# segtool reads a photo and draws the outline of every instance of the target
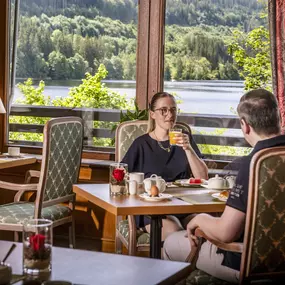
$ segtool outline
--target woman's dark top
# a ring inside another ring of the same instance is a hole
[[[149,136],[148,133],[137,138],[132,144],[122,161],[124,163],[128,163],[128,172],[143,172],[146,178],[150,177],[153,174],[160,176],[168,182],[177,180],[178,179],[183,179],[190,178],[191,174],[191,170],[189,164],[186,154],[182,147],[176,146],[171,146],[170,153],[160,147],[157,141]],[[188,134],[191,146],[199,157],[203,158],[191,134]],[[168,140],[166,141],[161,141],[162,146],[167,149],[170,145]]]
[[[159,146],[157,141],[149,136],[148,133],[137,138],[132,144],[122,161],[124,163],[128,163],[128,172],[143,172],[146,178],[150,177],[153,174],[160,176],[168,182],[174,181],[178,179],[186,179],[191,177],[191,171],[186,154],[182,147],[172,145],[169,152],[163,149]],[[146,225],[150,224],[150,219],[146,216],[135,216],[136,223],[137,227],[143,227]],[[192,147],[198,156],[198,157],[203,158],[191,134],[188,134],[190,143]],[[170,145],[168,140],[166,141],[161,141],[162,146],[167,149]],[[175,215],[177,218],[182,219],[188,216],[186,213],[182,215]]]

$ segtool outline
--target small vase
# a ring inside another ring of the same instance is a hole
[[[126,179],[126,174],[128,170],[128,165],[124,163],[114,163],[110,165],[110,177],[109,181],[110,189],[110,194],[111,196],[115,196],[127,194]]]
[[[23,232],[23,270],[24,274],[32,276],[44,276],[48,275],[51,271],[52,249],[52,239],[53,241],[52,232],[52,221],[44,219],[32,219],[24,223]]]

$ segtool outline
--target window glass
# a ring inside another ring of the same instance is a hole
[[[15,65],[16,69],[15,90],[9,94],[12,105],[10,119],[9,142],[18,144],[39,145],[42,141],[42,125],[50,118],[65,115],[81,116],[85,121],[85,147],[103,146],[108,147],[112,146],[112,138],[115,134],[110,130],[119,117],[119,109],[133,108],[133,99],[135,95],[136,54],[138,1],[128,0],[115,1],[106,0],[21,0],[19,17],[18,36],[15,46],[11,37],[11,49],[16,48],[16,58]],[[11,9],[11,23],[14,16]],[[31,107],[23,109],[23,105],[28,105]],[[96,109],[109,109],[104,112]],[[11,34],[14,28],[11,24]]]
[[[164,90],[176,95],[182,113],[180,119],[191,124],[195,138],[205,156],[214,158],[223,156],[231,159],[235,156],[247,154],[250,150],[244,141],[237,118],[236,108],[240,98],[244,91],[260,87],[271,89],[271,75],[269,41],[266,8],[267,1],[245,0],[166,0],[165,31]]]

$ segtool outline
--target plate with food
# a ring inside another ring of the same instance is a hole
[[[229,191],[225,190],[222,191],[217,193],[212,194],[212,197],[221,201],[226,202],[229,196]]]
[[[140,193],[139,197],[147,201],[155,202],[171,199],[173,196],[169,194],[164,193],[160,193],[156,196],[150,196],[149,194],[145,193],[141,194]]]
[[[176,180],[173,184],[183,187],[199,187],[203,184],[205,184],[208,182],[204,179],[196,178],[191,178],[189,179],[184,179]]]

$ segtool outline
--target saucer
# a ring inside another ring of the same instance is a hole
[[[156,201],[161,201],[169,199],[171,199],[173,196],[169,194],[164,193],[160,193],[158,197],[152,197],[147,194],[148,193],[142,193],[144,194],[140,194],[139,197],[142,198],[147,201],[158,202]]]

